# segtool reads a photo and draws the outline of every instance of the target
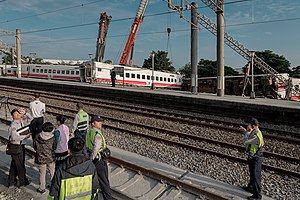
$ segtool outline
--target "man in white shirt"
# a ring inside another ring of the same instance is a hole
[[[34,140],[37,135],[38,134],[42,132],[42,126],[44,122],[44,114],[46,110],[45,109],[45,104],[40,101],[40,94],[38,93],[34,93],[34,101],[30,102],[29,107],[30,113],[33,118],[34,118],[31,123],[31,125],[32,139]]]

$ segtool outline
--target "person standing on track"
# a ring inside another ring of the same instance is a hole
[[[36,137],[39,133],[43,132],[42,131],[42,126],[44,122],[44,114],[46,110],[45,108],[45,104],[40,101],[40,94],[38,93],[34,93],[34,101],[30,102],[29,105],[29,109],[32,117],[34,118],[31,123],[31,128],[32,138],[34,142]]]
[[[113,68],[110,74],[111,76],[112,87],[115,87],[116,77],[116,73],[114,68]]]
[[[30,181],[28,180],[26,176],[25,157],[25,141],[23,141],[31,136],[30,132],[24,135],[25,129],[24,129],[27,124],[25,124],[26,121],[32,119],[32,117],[22,109],[18,109],[16,108],[11,111],[11,113],[13,120],[9,128],[9,139],[11,143],[16,144],[20,144],[21,146],[21,152],[16,154],[11,155],[12,161],[11,159],[11,163],[9,171],[8,182],[8,188],[17,184],[17,179],[16,179],[18,176],[19,183],[18,187],[22,187],[30,184]]]
[[[259,123],[257,119],[255,118],[251,118],[247,120],[244,121],[248,124],[247,129],[241,126],[241,130],[245,133],[243,142],[246,146],[246,151],[248,155],[248,159],[250,176],[250,181],[247,186],[243,186],[242,188],[247,191],[253,194],[253,195],[248,197],[248,200],[251,200],[262,199],[261,190],[261,172],[263,156],[263,150],[264,142],[262,133],[259,129]]]
[[[79,137],[83,139],[85,142],[85,137],[88,129],[89,127],[89,117],[88,113],[86,113],[83,109],[83,103],[80,102],[76,104],[76,109],[77,107],[78,112],[75,117],[73,122],[72,131],[72,135],[73,133],[75,137]]]
[[[97,172],[99,180],[101,190],[104,200],[110,200],[112,199],[108,177],[108,170],[107,161],[101,156],[101,152],[106,148],[106,142],[101,130],[102,126],[103,119],[98,116],[92,116],[91,120],[91,124],[92,128],[89,129],[86,135],[86,147],[91,160],[92,160],[96,167]]]

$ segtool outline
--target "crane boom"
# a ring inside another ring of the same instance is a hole
[[[144,17],[144,13],[147,5],[148,4],[148,0],[141,0],[140,4],[137,11],[134,21],[131,27],[130,33],[127,40],[126,44],[123,51],[122,56],[119,63],[125,65],[127,61],[129,56],[133,49],[134,43],[136,37],[140,26],[142,22]],[[130,59],[130,64],[132,64],[132,56]]]
[[[104,55],[104,53],[106,42],[106,37],[108,30],[109,24],[112,17],[107,15],[105,11],[104,13],[101,13],[100,18],[99,27],[99,31],[97,40],[96,51],[95,59],[98,63],[99,62],[103,59]]]

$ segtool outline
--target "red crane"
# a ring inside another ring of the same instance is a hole
[[[123,51],[122,56],[120,60],[120,64],[126,65],[129,55],[130,53],[131,55],[129,63],[131,65],[132,65],[132,61],[133,53],[134,42],[140,26],[142,22],[144,17],[144,13],[147,5],[148,4],[148,0],[141,0],[138,10],[133,23],[131,27],[130,33],[127,40],[126,44]]]

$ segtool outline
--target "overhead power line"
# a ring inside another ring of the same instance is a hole
[[[100,1],[98,0],[96,1],[94,1],[78,5],[62,8],[54,10],[41,13],[30,15],[18,18],[7,20],[2,21],[0,22],[1,24],[3,23],[7,23],[15,21],[23,20],[25,19],[34,17],[48,14],[57,12],[67,10],[76,8],[81,7],[82,7],[92,4],[97,3]],[[105,0],[100,0],[103,1]],[[1,0],[0,2],[2,2]]]

